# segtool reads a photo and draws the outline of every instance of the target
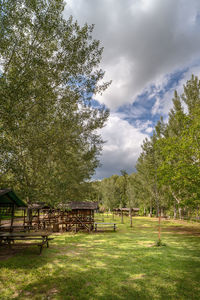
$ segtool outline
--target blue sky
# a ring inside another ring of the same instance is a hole
[[[106,125],[100,132],[105,142],[101,158],[101,167],[97,169],[94,179],[99,179],[120,173],[120,169],[125,169],[130,173],[134,171],[136,162],[141,150],[142,140],[151,135],[154,127],[162,115],[167,122],[168,113],[172,106],[172,99],[175,88],[181,94],[183,90],[183,86],[192,74],[199,76],[200,70],[200,0],[194,0],[112,0],[68,0],[64,14],[67,18],[70,14],[82,25],[87,22],[89,24],[95,24],[94,38],[99,39],[104,49],[101,67],[106,72],[105,80],[113,82],[102,96],[95,95],[96,104],[104,105],[110,109],[110,117]]]

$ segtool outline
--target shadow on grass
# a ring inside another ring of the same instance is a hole
[[[124,249],[120,248],[107,256],[106,250],[101,247],[88,253],[88,255],[80,255],[71,257],[68,252],[66,255],[59,255],[51,261],[53,269],[46,273],[38,274],[38,278],[32,282],[24,285],[22,289],[18,291],[18,295],[13,299],[18,300],[30,298],[35,299],[124,299],[198,299],[199,292],[198,279],[197,264],[195,270],[195,261],[188,263],[188,257],[182,253],[178,255],[175,247],[169,247],[167,251],[153,248],[149,249],[137,250],[131,255]],[[181,266],[181,272],[176,272]],[[104,249],[105,255],[101,254]],[[163,262],[164,256],[166,258]]]
[[[154,222],[148,221],[142,223],[148,227],[141,227],[142,220],[138,220],[133,229],[128,227],[128,223],[122,225],[116,233],[82,234],[72,235],[68,234],[58,235],[50,244],[50,248],[45,250],[41,256],[35,255],[35,249],[27,249],[22,255],[18,254],[4,262],[0,262],[1,270],[0,276],[3,288],[0,299],[10,299],[21,300],[32,298],[32,300],[41,299],[95,299],[100,300],[115,299],[199,299],[200,294],[199,285],[200,272],[199,245],[199,238],[193,236],[173,234],[167,231],[164,235],[164,241],[168,245],[164,247],[154,247],[156,234]]]

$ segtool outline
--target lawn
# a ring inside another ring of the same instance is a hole
[[[56,235],[54,240],[50,242],[50,248],[43,250],[42,256],[38,256],[38,249],[34,247],[19,251],[13,255],[7,257],[1,248],[0,263],[0,299],[30,299],[34,300],[38,299],[96,299],[100,300],[131,299],[200,299],[200,224],[175,221],[162,221],[162,239],[166,246],[156,247],[157,235],[157,220],[143,217],[134,217],[133,228],[129,228],[129,219],[125,217],[125,224],[120,224],[120,218],[116,217],[118,225],[117,232],[93,233],[89,234],[83,233],[74,234],[66,233]],[[105,217],[105,222],[112,221],[112,217]]]

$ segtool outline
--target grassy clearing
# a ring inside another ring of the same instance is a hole
[[[120,218],[117,218],[118,228],[117,232],[94,233],[90,234],[80,233],[75,235],[67,233],[55,236],[48,249],[44,249],[42,256],[37,255],[38,251],[36,247],[26,249],[5,260],[0,260],[0,299],[33,299],[96,299],[100,300],[125,299],[200,299],[200,288],[199,284],[200,274],[200,225],[193,223],[162,221],[162,241],[167,245],[163,247],[154,247],[157,237],[157,219],[137,217],[134,221],[134,228],[129,228],[129,220],[125,217],[125,224],[120,225]],[[105,222],[113,220],[106,217]]]

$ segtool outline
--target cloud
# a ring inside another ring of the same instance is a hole
[[[78,0],[74,1],[70,0],[66,8],[65,15],[67,16],[71,14],[82,24],[86,22],[96,24],[94,36],[101,41],[104,48],[104,52],[102,65],[106,72],[106,79],[112,79],[113,83],[103,95],[98,97],[98,101],[105,104],[113,110],[122,105],[134,102],[141,93],[151,85],[160,82],[162,87],[162,81],[166,80],[166,75],[191,64],[194,61],[199,58],[200,38],[199,32],[200,28],[200,1],[196,0],[192,0],[188,1],[184,0],[123,0]]]
[[[167,121],[167,115],[172,105],[172,100],[175,88],[181,95],[184,85],[193,72],[196,76],[200,74],[200,0],[194,0],[108,0],[68,0],[64,14],[67,18],[70,14],[82,25],[86,23],[95,25],[93,36],[101,41],[101,45],[104,47],[103,58],[101,64],[102,69],[106,71],[105,80],[112,80],[112,84],[101,96],[97,94],[96,99],[111,109],[111,115],[106,127],[101,132],[103,139],[108,141],[104,145],[101,159],[102,167],[97,169],[95,177],[97,179],[110,176],[115,173],[120,175],[120,169],[125,169],[129,172],[133,172],[138,157],[141,150],[140,146],[143,140],[151,134],[156,123],[162,114]]]
[[[141,150],[140,147],[144,138],[148,136],[148,135],[141,132],[140,128],[134,127],[125,120],[121,119],[120,115],[116,114],[111,114],[106,126],[101,130],[101,134],[104,140],[107,141],[103,148],[101,160],[102,167],[97,169],[96,174],[93,178],[97,179],[110,176],[114,174],[120,174],[120,169],[126,169],[128,173],[134,172],[135,165],[138,157]],[[150,123],[147,121],[145,129],[149,128]]]
[[[191,80],[191,74],[195,74],[194,75],[199,77],[200,79],[200,65],[198,64],[192,66],[183,72],[181,77],[178,78],[179,80],[169,88],[162,88],[165,90],[160,97],[158,95],[157,98],[156,102],[154,105],[152,109],[152,114],[158,114],[166,116],[171,108],[172,108],[173,104],[172,100],[174,96],[174,91],[176,90],[180,96],[184,91],[183,87],[190,78]],[[183,106],[185,106],[184,104],[183,102]]]

